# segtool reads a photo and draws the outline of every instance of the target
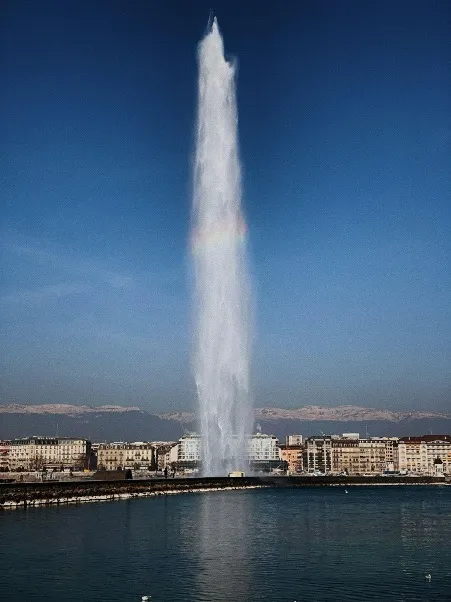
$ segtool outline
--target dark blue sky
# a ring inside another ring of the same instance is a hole
[[[253,374],[256,405],[354,404],[398,408],[450,409],[451,326],[450,237],[451,208],[451,6],[448,1],[311,2],[217,2],[214,7],[228,52],[238,58],[238,97],[244,193],[256,304]],[[196,401],[190,369],[190,296],[188,238],[197,72],[196,47],[205,30],[212,2],[19,0],[1,2],[1,147],[0,168],[2,275],[1,311],[3,332],[2,403],[114,403],[140,405],[156,410],[191,409]]]

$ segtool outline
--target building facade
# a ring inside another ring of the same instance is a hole
[[[251,462],[268,461],[276,461],[280,460],[279,447],[279,440],[273,435],[268,435],[260,433],[257,433],[250,438],[248,444],[248,457]]]
[[[15,471],[30,471],[48,469],[59,470],[63,469],[82,470],[89,467],[89,462],[91,455],[91,442],[83,439],[44,437],[28,437],[4,442],[0,446],[0,470]]]
[[[131,443],[117,442],[115,443],[105,443],[99,445],[97,453],[97,464],[99,469],[110,470],[132,469],[137,470],[151,470],[155,468],[154,447],[150,442],[137,442]]]
[[[246,464],[250,462],[254,468],[261,469],[268,469],[268,467],[275,467],[280,465],[279,441],[276,436],[258,433],[249,438],[247,446],[247,455]],[[202,441],[201,436],[195,433],[191,433],[182,436],[179,440],[176,447],[176,465],[178,469],[189,469],[201,467],[202,457]],[[174,464],[174,462],[171,457],[171,464]],[[173,457],[175,452],[171,452]]]
[[[352,438],[345,434],[341,437],[336,437],[332,438],[332,473],[343,473],[351,475],[368,475],[381,474],[387,471],[394,470],[397,463],[397,448],[398,438],[392,438],[377,437],[364,439],[356,438]]]
[[[195,433],[188,433],[190,434],[183,435],[175,445],[168,452],[167,461],[166,466],[170,466],[182,471],[196,469],[200,467],[202,450],[201,437]]]
[[[398,462],[399,470],[409,473],[432,476],[436,473],[434,461],[439,458],[442,463],[442,468],[445,475],[451,474],[451,435],[425,435],[418,437],[404,437],[399,440],[398,449]]]
[[[177,462],[178,454],[178,442],[160,442],[154,444],[155,466],[156,470],[163,471],[166,467],[170,467]]]
[[[302,446],[303,442],[303,436],[299,434],[296,434],[292,435],[288,435],[286,438],[286,446]]]
[[[303,469],[303,445],[280,445],[279,456],[280,454],[280,460],[286,465],[286,469],[289,474],[301,473]]]
[[[360,470],[360,456],[359,439],[349,438],[338,438],[332,440],[331,444],[332,446],[331,471],[340,474],[347,474],[352,475],[359,474]]]
[[[331,472],[332,468],[332,436],[313,436],[306,439],[304,447],[303,465],[305,470],[310,473],[315,473],[326,474]]]
[[[201,459],[201,451],[202,447],[201,442],[201,437],[194,433],[182,436],[179,440],[178,445],[177,458],[179,462],[199,462]]]
[[[283,468],[283,463],[280,457],[280,450],[279,441],[276,436],[259,433],[255,433],[248,441],[247,453],[248,455],[248,460],[251,470],[259,472],[270,472],[273,470]]]

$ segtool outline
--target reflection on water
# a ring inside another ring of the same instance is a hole
[[[251,531],[255,512],[255,496],[243,491],[233,495],[204,495],[200,501],[198,529],[199,533],[195,552],[198,564],[197,583],[197,600],[211,600],[213,583],[216,600],[249,600],[253,578],[251,551],[253,544]]]
[[[400,505],[399,519],[401,548],[400,559],[404,572],[408,575],[413,576],[421,570],[425,573],[432,573],[438,578],[436,567],[436,544],[444,537],[443,526],[443,519],[451,520],[451,505],[448,509],[448,516],[443,512],[440,504],[435,504],[434,500],[422,501],[419,510],[414,498]]]
[[[152,602],[172,602],[178,600],[197,602],[350,601],[445,601],[451,599],[451,564],[449,560],[449,543],[451,539],[451,487],[353,487],[346,496],[342,488],[243,491],[172,496],[78,507],[42,508],[0,513],[0,566],[6,578],[1,582],[0,599],[11,602],[22,600],[80,602],[140,602],[142,595],[152,595]],[[432,573],[431,583],[425,581],[425,573]]]

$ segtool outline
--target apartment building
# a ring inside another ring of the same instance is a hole
[[[344,437],[331,440],[332,453],[331,462],[331,471],[338,473],[344,473],[352,475],[359,474],[360,472],[360,453],[359,438],[352,438]]]
[[[286,438],[286,446],[302,446],[303,442],[303,436],[299,434],[296,434],[292,435],[288,435]]]
[[[398,449],[398,462],[399,470],[411,473],[431,476],[436,473],[436,467],[435,460],[439,459],[442,463],[442,470],[444,474],[451,474],[451,435],[435,435],[431,434],[418,437],[404,437],[399,440]]]
[[[247,449],[248,459],[251,469],[260,472],[268,472],[282,467],[282,462],[280,456],[280,450],[279,441],[277,437],[273,435],[269,435],[261,433],[257,433],[248,439]]]
[[[178,456],[178,443],[174,442],[159,442],[154,444],[154,451],[155,457],[156,469],[160,471],[164,470],[166,467],[170,467],[174,462],[177,462]]]
[[[310,473],[321,473],[323,474],[330,473],[332,469],[332,436],[313,436],[306,439],[304,447],[303,462],[304,470]]]
[[[1,440],[0,443],[0,472],[5,472],[10,470],[9,458],[9,454],[11,443],[11,441],[7,441]]]
[[[202,450],[201,438],[198,434],[192,433],[190,434],[184,435],[179,439],[177,453],[177,461],[180,463],[194,464],[200,462]]]
[[[257,468],[263,468],[280,466],[279,442],[276,436],[258,433],[249,438],[247,445],[248,462],[250,462]],[[179,440],[176,447],[176,456],[175,460],[179,468],[191,468],[200,466],[202,458],[202,441],[201,436],[195,433],[191,433],[182,436]],[[172,457],[174,457],[174,451],[171,451]]]
[[[279,440],[273,435],[269,435],[261,433],[257,433],[250,438],[248,442],[248,454],[249,460],[253,462],[266,461],[280,461],[279,446]]]
[[[59,470],[64,469],[81,470],[88,467],[91,454],[91,442],[84,439],[78,439],[55,437],[27,437],[27,438],[5,441],[0,444],[0,470],[19,471],[27,471],[47,469]]]
[[[360,438],[359,433],[344,433],[340,435],[316,437],[310,437],[306,439],[304,449],[304,469],[311,473],[343,473],[351,475],[380,474],[388,470],[394,470],[397,463],[397,449],[398,439],[386,437]]]
[[[148,442],[135,442],[133,443],[119,442],[113,443],[105,443],[99,445],[97,453],[97,464],[100,469],[113,470],[124,469],[147,470],[153,469],[155,465],[154,456],[154,446]]]
[[[280,445],[279,452],[280,456],[280,460],[285,463],[287,468],[287,472],[292,474],[302,472],[303,468],[303,445]]]
[[[341,437],[332,438],[332,472],[337,473],[345,473],[350,475],[381,474],[388,470],[394,470],[397,463],[397,438],[390,438],[378,437],[361,439],[359,438],[351,438],[345,434]]]

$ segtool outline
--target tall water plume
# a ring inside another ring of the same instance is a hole
[[[249,316],[250,291],[246,247],[246,230],[241,208],[241,173],[238,149],[237,114],[235,80],[235,65],[224,58],[223,41],[215,18],[198,49],[199,76],[198,83],[198,107],[191,242],[194,262],[195,288],[194,302],[195,318],[195,343],[194,368],[199,404],[202,445],[202,470],[205,475],[219,475],[231,470],[243,470],[246,456],[246,442],[252,428],[249,386],[249,359],[250,355]]]

